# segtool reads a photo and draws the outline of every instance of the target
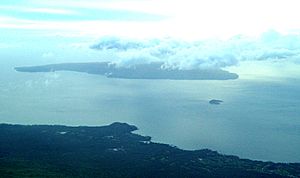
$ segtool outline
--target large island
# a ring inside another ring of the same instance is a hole
[[[207,177],[211,178],[218,177],[226,177],[230,178],[237,177],[300,177],[300,164],[292,163],[288,164],[257,161],[245,159],[241,159],[235,156],[227,156],[207,149],[191,151],[183,150],[176,147],[165,144],[161,144],[152,142],[150,137],[132,133],[137,127],[123,123],[114,123],[110,125],[99,127],[77,127],[37,125],[28,126],[22,125],[18,125],[0,124],[0,177],[6,178],[17,177],[47,177],[51,178],[64,177],[104,177],[111,178],[126,177],[130,178],[139,177],[156,177],[198,177],[196,178]]]
[[[160,79],[183,80],[222,80],[237,79],[239,75],[220,69],[187,69],[169,68],[165,68],[162,63],[159,62],[146,64],[140,64],[132,66],[118,66],[109,62],[92,62],[88,63],[69,63],[53,64],[37,66],[15,67],[15,70],[21,72],[44,72],[67,71],[83,72],[85,73],[103,75],[110,78],[138,79]]]

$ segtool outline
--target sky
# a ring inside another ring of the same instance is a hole
[[[271,1],[247,0],[228,0],[224,1],[218,0],[166,0],[162,1],[156,0],[66,0],[61,1],[57,0],[11,0],[0,3],[0,28],[9,29],[49,30],[69,34],[96,35],[100,36],[107,35],[114,35],[136,37],[154,37],[169,36],[181,38],[194,39],[213,37],[229,37],[238,34],[257,35],[270,29],[278,30],[285,33],[300,30],[300,13],[297,8],[299,3],[295,0],[275,0]]]
[[[299,64],[300,50],[300,12],[297,8],[299,3],[297,0],[275,0],[271,1],[247,0],[162,0],[46,0],[12,0],[0,2],[0,55],[7,56],[7,49],[13,50],[16,55],[27,56],[38,59],[44,63],[56,62],[65,60],[69,61],[92,60],[104,60],[110,57],[120,64],[130,65],[145,62],[162,61],[166,62],[166,66],[181,68],[223,68],[237,66],[245,61],[261,61],[284,62],[289,61],[294,65]]]

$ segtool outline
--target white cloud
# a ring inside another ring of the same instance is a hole
[[[41,7],[37,7],[19,6],[0,6],[0,10],[7,10],[19,12],[31,12],[35,13],[50,14],[70,15],[74,15],[79,13],[78,12],[73,10],[71,10],[60,8],[53,8]]]
[[[53,58],[55,56],[53,52],[45,52],[47,53],[43,53],[42,56],[44,58],[48,58],[46,59]]]
[[[62,9],[58,9],[44,8],[23,8],[22,10],[26,12],[44,13],[53,14],[71,15],[78,14],[78,12],[69,10]]]
[[[84,36],[91,37],[111,35],[125,36],[130,37],[137,37],[141,38],[145,37],[164,36],[168,34],[167,30],[163,30],[156,28],[160,23],[162,28],[165,26],[162,22],[146,22],[124,21],[116,22],[112,21],[96,20],[58,21],[51,21],[33,20],[21,19],[17,18],[0,16],[0,28],[11,29],[20,29],[48,31],[49,30],[53,31],[53,34],[57,34],[71,36],[78,36],[78,34]]]
[[[32,5],[33,4],[37,4],[41,6],[45,6],[53,8],[77,8],[98,9],[105,9],[124,10],[151,13],[162,14],[166,14],[166,8],[165,10],[166,3],[169,3],[169,1],[162,2],[162,1],[159,2],[155,0],[154,1],[136,0],[112,0],[108,1],[90,0],[87,1],[83,0],[76,0],[78,1],[70,0],[59,1],[47,0],[40,1],[38,0],[31,0]],[[160,8],[157,8],[156,4],[160,4]],[[164,4],[164,6],[161,5]]]
[[[163,62],[165,67],[178,68],[184,69],[189,68],[222,68],[236,65],[240,61],[259,61],[264,60],[283,61],[287,60],[297,62],[300,58],[300,35],[284,35],[274,31],[269,31],[264,33],[258,38],[251,38],[243,36],[239,36],[226,40],[212,40],[190,41],[177,40],[170,38],[143,40],[136,40],[124,38],[110,37],[101,38],[97,44],[91,46],[91,48],[99,50],[103,53],[114,53],[117,58],[115,61],[118,65],[126,65],[128,66],[143,63],[158,62]]]
[[[0,28],[42,29],[61,30],[69,30],[73,32],[85,32],[90,35],[96,35],[100,36],[107,35],[113,35],[133,37],[133,36],[144,37],[153,37],[170,36],[178,38],[191,39],[198,39],[210,37],[214,37],[226,39],[238,34],[243,34],[257,36],[264,31],[271,29],[275,29],[282,32],[286,32],[295,29],[300,29],[300,11],[297,9],[298,5],[298,0],[276,0],[272,1],[246,0],[228,0],[224,1],[216,0],[166,0],[162,1],[156,0],[121,0],[102,1],[90,0],[86,1],[80,0],[75,1],[71,0],[58,1],[48,0],[38,1],[40,0],[32,0],[27,3],[36,6],[35,8],[23,7],[26,11],[37,12],[71,14],[78,13],[85,8],[88,9],[100,9],[123,10],[161,15],[170,17],[158,22],[133,22],[91,21],[69,21],[65,22],[57,21],[44,22],[38,21],[22,24],[22,19],[13,22],[1,23]],[[75,13],[72,9],[76,9]]]

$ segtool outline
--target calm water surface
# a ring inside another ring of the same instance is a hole
[[[227,154],[233,154],[245,158],[289,162],[300,162],[300,79],[287,80],[249,80],[243,79],[228,81],[180,81],[158,80],[132,80],[108,79],[101,76],[76,73],[72,72],[40,73],[18,73],[12,70],[13,65],[2,66],[0,73],[0,122],[24,124],[53,124],[76,125],[99,125],[108,124],[117,121],[133,124],[139,127],[138,133],[152,136],[154,141],[172,144],[184,149],[194,149],[209,148]],[[211,99],[220,99],[225,102],[220,105],[211,105],[207,102]]]

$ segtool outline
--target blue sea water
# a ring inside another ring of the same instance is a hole
[[[237,155],[243,158],[281,162],[300,162],[300,79],[258,80],[241,78],[237,80],[219,81],[183,81],[161,80],[141,80],[109,79],[101,76],[70,72],[40,73],[18,73],[13,70],[15,62],[1,64],[0,79],[0,123],[27,124],[52,124],[75,125],[98,125],[109,124],[116,121],[129,123],[137,126],[140,134],[152,136],[154,141],[168,143],[186,149],[198,149],[207,148],[219,151],[220,153]],[[224,101],[221,105],[209,105],[210,99],[220,99]]]

